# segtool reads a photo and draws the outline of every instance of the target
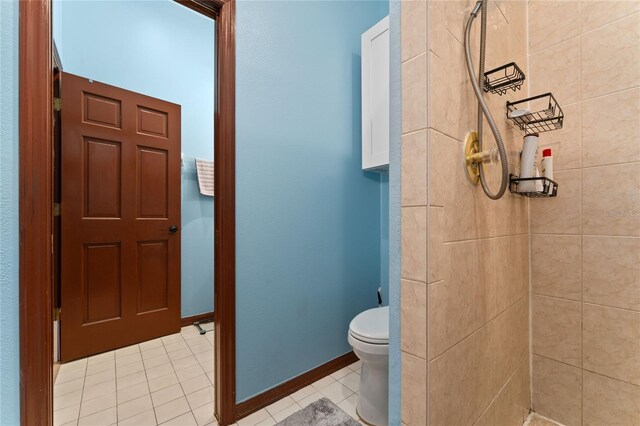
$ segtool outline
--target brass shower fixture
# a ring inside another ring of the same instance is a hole
[[[465,164],[467,177],[472,184],[477,185],[480,180],[478,162],[478,153],[479,155],[478,146],[478,133],[474,131],[468,132],[465,138],[465,149],[464,153],[465,159]]]
[[[479,143],[478,132],[472,131],[467,133],[465,140],[465,152],[464,152],[467,177],[472,184],[477,185],[481,180],[480,171],[481,165],[486,163],[497,162],[498,157],[498,153],[497,149],[483,151],[479,151]]]

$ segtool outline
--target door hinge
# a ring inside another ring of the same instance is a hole
[[[62,99],[57,97],[54,97],[53,100],[53,107],[54,111],[58,112],[61,111],[62,107]]]
[[[60,216],[60,203],[53,203],[53,216],[56,217]]]
[[[57,307],[59,308],[54,308],[54,321],[56,321],[60,320],[61,310],[61,308]]]

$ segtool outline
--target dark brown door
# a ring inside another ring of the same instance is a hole
[[[61,217],[62,227],[61,286],[61,360],[67,361],[129,345],[179,331],[180,325],[180,150],[180,106],[63,72],[62,79],[62,159]]]

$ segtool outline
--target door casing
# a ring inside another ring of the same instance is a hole
[[[53,74],[52,51],[52,0],[20,1],[19,18],[19,268],[20,411],[21,425],[48,426],[53,423],[53,382],[52,365],[53,343],[52,215],[53,203]],[[175,0],[184,5],[216,20],[216,89],[214,125],[215,191],[216,195],[214,227],[215,266],[214,307],[216,313],[215,334],[216,416],[222,426],[235,422],[235,134],[235,0]]]

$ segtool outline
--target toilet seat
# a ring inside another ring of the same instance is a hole
[[[372,345],[388,345],[389,341],[389,308],[388,307],[375,308],[367,310],[357,315],[351,322],[349,328],[349,335],[358,341]]]
[[[363,341],[359,339],[350,332],[348,334],[348,340],[349,344],[353,347],[354,351],[359,357],[361,356],[357,354],[364,354],[375,355],[388,356],[389,350],[389,344],[387,343],[382,344],[378,343],[370,343]]]

